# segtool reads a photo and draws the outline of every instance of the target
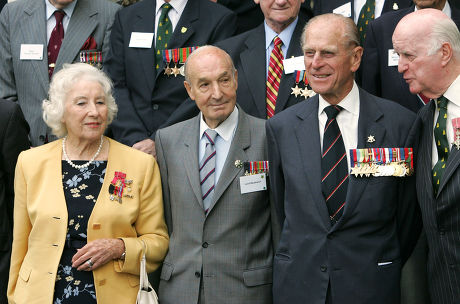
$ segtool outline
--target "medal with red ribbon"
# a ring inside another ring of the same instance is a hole
[[[179,75],[184,75],[183,69],[183,65],[192,52],[198,48],[198,46],[193,47],[188,47],[172,49],[161,50],[162,55],[165,63],[165,68],[164,72],[168,77],[173,74],[176,78]],[[171,60],[174,64],[174,67],[171,68],[170,66]]]
[[[244,166],[245,175],[251,175],[255,174],[266,173],[268,176],[269,166],[269,162],[267,161],[252,161],[248,162],[244,162],[243,166]]]
[[[460,150],[460,118],[455,118],[453,120],[452,118],[452,123],[454,138],[454,142],[451,144],[453,145],[458,149],[456,150]]]
[[[131,185],[133,181],[131,180],[127,180],[126,178],[126,174],[122,172],[115,171],[115,175],[109,186],[110,201],[111,200],[116,200],[120,203],[122,203],[122,197],[126,197],[133,198],[133,196],[129,194],[123,194],[126,187],[127,192],[131,192]]]
[[[295,95],[296,98],[299,95],[303,96],[306,99],[315,95],[316,94],[311,88],[309,85],[307,78],[307,74],[306,74],[305,70],[297,70],[293,73],[296,85],[296,86],[290,89],[292,90],[291,95]],[[302,81],[303,83],[304,88],[303,89],[298,86]]]

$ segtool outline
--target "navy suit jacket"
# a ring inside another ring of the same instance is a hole
[[[388,50],[393,49],[392,36],[398,22],[406,15],[414,11],[414,6],[384,15],[370,22],[367,30],[366,39],[364,45],[364,52],[360,68],[361,84],[363,88],[372,94],[394,101],[411,110],[415,113],[424,105],[418,96],[410,93],[408,85],[403,78],[402,74],[398,73],[398,66],[388,66]],[[453,21],[460,27],[460,10],[457,9],[450,3]]]
[[[351,18],[355,19],[354,18],[354,0],[314,0],[314,12],[315,16],[318,15],[328,13],[332,13],[334,9],[335,9],[351,1]],[[400,9],[408,7],[412,4],[412,0],[385,0],[384,6],[382,10],[382,14],[389,12],[394,11],[394,3]]]
[[[415,177],[350,177],[344,213],[337,223],[332,227],[321,188],[321,152],[318,117],[318,94],[305,102],[296,105],[276,115],[266,122],[270,170],[270,180],[279,219],[283,226],[279,245],[275,256],[273,290],[275,304],[325,304],[329,284],[331,303],[369,303],[394,304],[400,302],[400,280],[401,268],[411,253],[418,238],[421,227],[420,212],[417,205],[415,189]],[[360,89],[360,110],[358,126],[358,148],[386,148],[411,146],[414,136],[408,136],[415,117],[413,113],[394,103],[371,95]],[[374,135],[375,143],[367,142],[368,135]]]
[[[423,218],[424,229],[426,233],[428,244],[428,263],[427,267],[429,282],[429,288],[432,304],[458,304],[460,297],[460,207],[460,167],[460,151],[452,146],[440,184],[437,196],[433,195],[432,176],[432,158],[433,130],[435,106],[433,100],[419,111],[416,126],[420,131],[420,147],[417,159],[419,169],[416,178],[417,192]]]
[[[144,32],[153,33],[155,28],[155,14],[156,0],[145,0],[120,10],[117,14],[113,25],[110,43],[111,48],[105,64],[108,73],[114,83],[114,93],[119,109],[117,116],[111,126],[114,138],[119,141],[130,146],[147,138],[154,140],[155,132],[168,118],[178,106],[186,100],[188,96],[183,84],[184,76],[165,76],[164,71],[164,62],[159,63],[160,69],[156,70],[154,41],[151,48],[129,48],[131,32]],[[177,48],[199,46],[210,44],[231,36],[234,32],[236,27],[236,15],[226,8],[207,0],[196,0],[188,2],[172,35],[169,42],[169,48]]]

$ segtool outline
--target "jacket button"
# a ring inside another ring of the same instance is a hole
[[[205,241],[202,245],[203,248],[208,248],[208,245],[210,245],[206,242]]]
[[[327,270],[327,266],[324,266],[324,265],[320,267],[321,272],[326,272]]]
[[[201,275],[200,272],[196,271],[198,272],[195,272],[195,276],[198,278],[200,278]]]
[[[158,104],[154,104],[153,106],[153,110],[158,110],[159,109],[159,105]]]

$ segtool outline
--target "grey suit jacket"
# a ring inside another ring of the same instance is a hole
[[[432,176],[432,154],[433,130],[435,106],[433,100],[419,111],[417,123],[414,129],[421,129],[420,146],[417,162],[419,170],[416,176],[416,182],[418,198],[422,213],[424,227],[428,243],[428,263],[427,267],[430,296],[432,304],[458,304],[460,299],[460,214],[460,171],[459,167],[460,161],[460,151],[453,146],[450,152],[444,173],[441,180],[437,196],[433,195]]]
[[[18,101],[31,128],[31,141],[33,146],[44,144],[45,134],[51,134],[43,120],[41,106],[42,102],[47,96],[49,85],[47,54],[47,44],[45,6],[44,0],[18,0],[6,5],[0,15],[0,98]],[[119,6],[107,0],[78,0],[66,31],[56,64],[55,72],[61,69],[64,63],[70,63],[79,61],[79,51],[89,36],[93,36],[103,57],[107,54],[109,36],[114,16]],[[43,44],[43,60],[20,60],[20,50],[22,44]],[[53,136],[49,137],[50,141],[56,138]]]
[[[159,290],[160,304],[184,303],[196,304],[200,293],[200,279],[204,288],[202,292],[207,304],[244,303],[259,304],[271,303],[272,263],[274,248],[273,236],[277,234],[278,228],[270,222],[275,219],[268,191],[241,194],[240,177],[244,175],[243,168],[235,167],[235,161],[258,161],[267,159],[264,121],[248,115],[239,107],[238,125],[220,177],[215,189],[214,200],[206,217],[203,209],[198,166],[199,116],[158,131],[156,137],[157,156],[162,180],[166,221],[170,236],[170,244],[169,251],[163,265]]]

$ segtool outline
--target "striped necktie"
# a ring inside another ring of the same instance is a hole
[[[433,169],[433,185],[434,195],[436,196],[438,191],[441,179],[445,168],[449,153],[449,146],[446,133],[447,113],[447,109],[448,99],[442,96],[436,100],[439,113],[434,131],[434,136],[436,144],[438,155],[438,160]]]
[[[282,43],[281,39],[277,35],[274,40],[274,47],[271,53],[270,58],[268,70],[268,76],[266,86],[266,100],[267,118],[270,118],[274,115],[275,111],[276,102],[280,83],[283,72],[283,61],[284,57],[281,49]]]
[[[213,196],[214,192],[215,182],[215,167],[216,159],[215,140],[217,136],[217,132],[215,130],[207,129],[204,133],[206,140],[205,154],[200,162],[200,181],[202,193],[203,205],[206,213],[207,213],[212,201]]]
[[[366,0],[366,2],[361,9],[357,24],[357,25],[359,32],[360,39],[361,45],[364,45],[364,40],[365,40],[368,23],[375,18],[375,0]]]
[[[172,34],[172,24],[168,15],[169,11],[172,7],[169,3],[164,3],[161,7],[162,12],[161,13],[158,23],[156,41],[155,47],[156,51],[156,69],[159,70],[159,63],[163,61],[163,57],[161,53],[161,50],[167,49],[169,40]]]
[[[337,122],[336,117],[342,108],[336,105],[332,105],[325,108],[324,111],[328,117],[324,131],[322,159],[321,163],[322,175],[321,187],[326,203],[330,217],[331,223],[334,224],[339,220],[343,212],[343,208],[345,205],[348,183],[348,169],[345,148],[342,136]]]

